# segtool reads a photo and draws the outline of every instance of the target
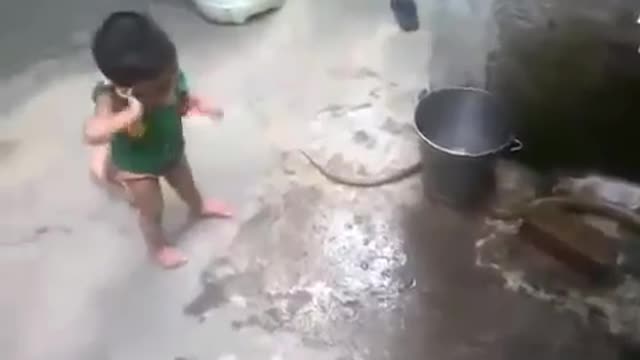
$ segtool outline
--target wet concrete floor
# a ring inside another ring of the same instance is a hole
[[[184,209],[173,194],[167,191],[167,228],[191,256],[192,262],[182,270],[166,273],[149,265],[128,208],[104,196],[87,180],[87,154],[79,136],[82,120],[91,111],[88,92],[95,78],[83,43],[51,59],[27,60],[2,84],[3,102],[0,142],[0,226],[2,233],[0,256],[0,317],[0,358],[21,360],[262,359],[614,359],[619,349],[602,331],[586,326],[578,317],[504,288],[498,276],[475,267],[474,244],[481,220],[422,204],[419,178],[381,189],[357,190],[334,186],[318,175],[296,151],[302,147],[333,170],[365,177],[376,175],[417,160],[417,148],[410,124],[415,97],[428,80],[429,36],[424,30],[410,35],[399,32],[385,2],[355,1],[290,1],[282,11],[244,27],[218,27],[204,22],[183,5],[164,2],[144,3],[179,42],[183,66],[192,77],[193,87],[224,106],[227,119],[218,126],[196,118],[186,123],[189,155],[203,191],[232,202],[238,209],[237,220],[205,222],[183,230]],[[42,21],[34,31],[46,33],[65,50],[66,35],[90,32],[90,21],[78,21],[61,30]],[[59,6],[82,7],[79,13],[94,19],[107,8],[88,9],[87,4],[61,1]],[[63,11],[46,21],[68,19]],[[6,36],[23,46],[14,32]]]

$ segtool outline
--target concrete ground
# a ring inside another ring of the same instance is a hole
[[[303,147],[334,170],[367,175],[402,166],[418,158],[410,124],[415,95],[427,81],[428,33],[403,34],[394,26],[387,2],[292,0],[279,12],[243,27],[219,27],[204,22],[187,6],[177,2],[96,2],[68,0],[53,2],[22,1],[20,6],[2,3],[0,37],[4,51],[0,61],[1,91],[0,146],[0,284],[0,358],[17,360],[304,359],[613,359],[616,349],[600,331],[588,328],[574,316],[505,289],[496,278],[475,268],[473,247],[477,221],[438,208],[422,208],[418,178],[386,188],[362,191],[333,186],[314,172],[295,150]],[[187,123],[188,154],[203,192],[232,202],[239,211],[236,220],[207,222],[183,229],[184,208],[172,193],[167,191],[167,229],[191,256],[191,264],[175,272],[163,272],[148,263],[129,208],[106,197],[90,183],[87,172],[87,152],[79,136],[83,119],[92,111],[88,93],[96,76],[86,49],[91,30],[105,13],[120,6],[149,9],[178,41],[183,68],[190,74],[193,88],[226,108],[226,119],[218,125],[196,118]]]

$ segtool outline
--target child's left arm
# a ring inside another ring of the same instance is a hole
[[[222,119],[224,116],[223,110],[219,108],[213,106],[201,97],[186,93],[182,99],[182,116],[194,116],[192,115],[200,116],[206,116],[210,117],[214,119]]]
[[[178,89],[180,93],[180,105],[181,115],[184,116],[197,115],[210,117],[214,119],[221,119],[224,115],[222,109],[213,106],[202,98],[191,93],[189,90],[186,78],[183,72],[179,72]]]

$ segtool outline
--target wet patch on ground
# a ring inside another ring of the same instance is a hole
[[[258,327],[270,332],[285,331],[300,334],[307,345],[328,346],[348,341],[361,312],[389,311],[395,308],[400,294],[412,286],[412,280],[398,275],[407,262],[399,234],[397,214],[389,207],[385,196],[369,196],[362,198],[345,200],[343,191],[298,183],[278,196],[273,193],[263,207],[244,222],[232,246],[229,258],[212,262],[204,275],[202,294],[185,308],[185,313],[203,318],[209,310],[230,302],[249,304],[254,313],[246,318],[235,321],[232,326],[238,330],[248,327]]]
[[[339,118],[347,115],[351,115],[359,111],[367,109],[372,107],[372,104],[368,102],[362,102],[364,103],[350,105],[338,104],[331,104],[319,110],[318,115],[325,115],[329,116],[333,118]]]
[[[231,326],[237,331],[258,328],[270,333],[283,332],[295,334],[309,348],[343,348],[347,358],[375,358],[365,354],[371,346],[355,343],[374,333],[370,328],[398,328],[402,321],[397,313],[416,285],[412,272],[408,270],[402,229],[405,207],[416,205],[422,197],[418,176],[398,184],[365,190],[343,187],[332,183],[320,175],[296,149],[282,152],[280,167],[264,180],[257,195],[254,208],[242,217],[240,226],[226,257],[213,260],[203,275],[201,295],[185,306],[185,314],[205,321],[209,313],[222,306],[243,307],[249,314],[235,319]],[[311,133],[304,150],[309,152],[330,171],[341,175],[374,176],[404,167],[418,156],[410,118],[395,119],[374,96],[368,100],[351,104],[331,104],[320,110],[310,125]],[[389,87],[382,84],[373,89],[379,94]],[[383,341],[390,341],[387,333]]]
[[[207,314],[219,307],[229,305],[248,309],[249,315],[234,320],[232,326],[237,332],[256,327],[268,332],[284,332],[296,334],[308,348],[349,348],[371,321],[379,322],[401,306],[403,295],[415,287],[415,280],[406,269],[407,257],[404,251],[401,226],[402,206],[418,202],[421,195],[418,178],[396,185],[368,190],[353,189],[335,185],[318,174],[296,150],[282,153],[281,166],[265,179],[256,197],[256,207],[243,217],[237,234],[226,257],[215,259],[204,272],[201,294],[184,308],[185,314],[206,320]],[[401,166],[407,157],[416,156],[413,144],[400,136],[407,127],[398,122],[376,115],[372,105],[340,114],[341,119],[321,112],[311,145],[318,157],[326,159],[326,168],[333,172],[363,176]],[[351,356],[356,352],[352,349],[345,352]]]
[[[382,129],[393,135],[414,135],[415,133],[414,127],[410,124],[405,122],[405,123],[400,122],[396,120],[392,117],[387,117],[384,123],[381,128]]]
[[[259,329],[270,334],[281,333],[294,334],[307,348],[340,350],[347,359],[396,359],[395,354],[404,354],[406,359],[439,358],[483,358],[511,358],[528,351],[522,349],[540,329],[540,323],[565,326],[550,335],[573,336],[583,331],[553,310],[521,298],[489,281],[486,272],[473,264],[477,254],[470,235],[477,219],[435,211],[417,214],[422,202],[422,188],[418,176],[396,184],[370,189],[355,189],[333,184],[317,172],[295,148],[281,153],[281,166],[263,180],[249,210],[240,216],[238,232],[228,250],[210,263],[201,277],[202,292],[184,307],[184,314],[204,321],[220,307],[242,308],[231,324],[233,330],[243,334]],[[413,164],[418,158],[418,147],[411,116],[401,116],[388,110],[388,105],[375,99],[388,88],[377,83],[367,99],[343,104],[328,104],[310,123],[310,136],[301,141],[303,148],[329,171],[345,176],[378,176]],[[507,195],[501,202],[515,203],[532,195],[522,186],[520,172],[503,171],[500,175]],[[398,106],[410,103],[415,94],[405,89]],[[545,347],[539,354],[558,353],[554,346]],[[517,321],[496,319],[506,312]],[[406,229],[411,227],[420,228],[414,235]],[[529,331],[531,322],[538,324]]]
[[[372,98],[369,106],[358,106],[347,111],[328,113],[324,111],[320,111],[310,125],[311,131],[311,138],[303,149],[321,164],[324,164],[329,171],[344,176],[357,175],[363,175],[375,177],[403,168],[412,163],[418,158],[417,138],[412,125],[412,116],[406,117],[401,117],[389,112],[383,102]]]
[[[561,309],[575,313],[587,323],[603,327],[610,333],[636,342],[640,342],[640,282],[632,277],[625,277],[620,284],[612,286],[601,286],[595,285],[562,264],[524,242],[517,235],[518,225],[499,222],[489,223],[491,235],[478,241],[478,266],[495,270],[504,279],[506,288],[515,291],[522,292],[540,300],[551,303]]]
[[[487,234],[476,241],[476,265],[482,268],[490,269],[503,278],[507,289],[524,293],[535,298],[552,304],[559,309],[572,312],[577,315],[586,323],[600,327],[612,334],[635,343],[640,343],[640,281],[630,276],[624,276],[613,282],[595,282],[545,253],[521,237],[521,220],[509,221],[486,219],[484,233]],[[615,222],[599,218],[585,217],[584,221],[610,236],[613,241],[619,234],[624,233]],[[518,188],[521,195],[529,190],[529,197],[533,196],[532,183],[519,183]],[[508,203],[513,201],[501,199]]]

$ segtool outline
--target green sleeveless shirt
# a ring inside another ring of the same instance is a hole
[[[141,136],[134,137],[123,131],[114,135],[111,141],[111,153],[112,161],[116,168],[133,173],[161,175],[168,169],[179,161],[183,157],[185,144],[183,134],[183,130],[179,104],[173,104],[164,106],[144,112],[142,122],[144,130]],[[188,90],[185,75],[180,71],[177,89],[179,99],[186,94]]]

